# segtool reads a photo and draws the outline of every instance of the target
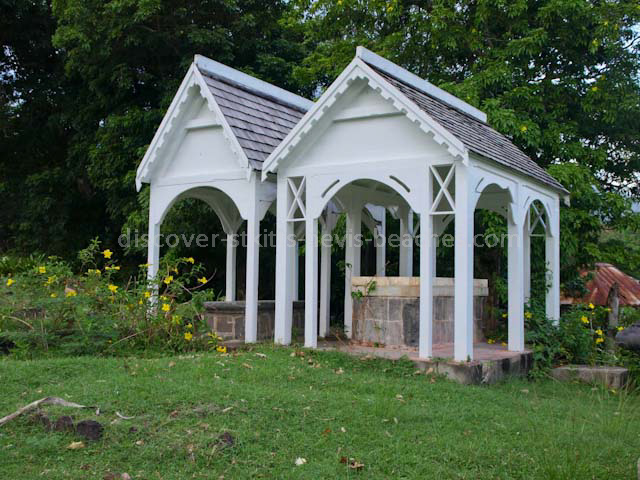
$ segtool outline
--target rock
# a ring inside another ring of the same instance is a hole
[[[615,338],[616,344],[623,347],[633,351],[640,352],[640,322],[638,322],[629,327],[628,327],[623,330],[618,332]]]
[[[76,426],[76,430],[77,434],[89,440],[97,440],[102,437],[103,430],[103,426],[99,422],[92,420],[84,420],[79,422]]]
[[[60,416],[53,426],[54,431],[65,432],[70,432],[74,430],[74,426],[72,417],[68,416]]]

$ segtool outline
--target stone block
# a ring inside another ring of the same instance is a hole
[[[578,380],[587,383],[597,383],[609,388],[622,388],[628,382],[628,370],[622,367],[602,366],[571,365],[554,368],[551,373],[552,377],[563,382]]]

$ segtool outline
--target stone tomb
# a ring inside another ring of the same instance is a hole
[[[376,345],[417,347],[419,332],[419,299],[420,277],[372,277],[360,276],[352,278],[353,314],[353,341]],[[433,344],[449,344],[454,342],[454,279],[437,277],[433,284]],[[474,343],[485,341],[482,331],[482,320],[488,292],[488,283],[486,279],[474,279],[473,305],[474,319]]]
[[[218,334],[226,341],[245,341],[245,301],[213,301],[204,303],[204,317],[210,329]],[[257,328],[257,339],[272,341],[274,335],[275,317],[275,300],[259,300],[258,305]],[[304,330],[304,301],[294,301],[293,306],[293,330],[298,334],[302,334]]]

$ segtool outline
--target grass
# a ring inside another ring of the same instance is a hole
[[[583,385],[513,380],[493,387],[469,387],[415,373],[410,363],[368,359],[355,359],[336,352],[304,352],[304,357],[291,349],[263,346],[234,355],[208,354],[145,359],[80,357],[30,361],[0,360],[0,417],[43,396],[60,396],[77,403],[100,406],[101,415],[56,407],[44,407],[51,417],[70,412],[76,419],[94,418],[105,424],[104,438],[76,451],[66,447],[77,438],[71,434],[46,431],[26,416],[0,428],[0,479],[103,479],[110,472],[127,472],[133,479],[242,478],[368,478],[543,479],[634,478],[640,448],[640,412],[637,394],[608,391]],[[217,440],[223,432],[230,432],[235,444],[222,449]],[[361,469],[351,469],[342,457],[364,464]],[[115,411],[135,419],[119,421]],[[296,458],[306,458],[306,465],[295,466]]]

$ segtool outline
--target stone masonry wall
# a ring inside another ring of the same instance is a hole
[[[389,346],[418,346],[419,318],[419,297],[404,297],[364,296],[359,298],[355,298],[353,304],[353,340],[366,343],[381,344]],[[454,301],[453,296],[434,296],[433,311],[433,344],[453,343]],[[474,342],[484,341],[481,324],[486,297],[482,296],[474,296]]]
[[[245,301],[225,302],[218,302],[205,302],[204,306],[205,310],[204,317],[210,329],[218,334],[225,340],[244,340],[245,332]],[[258,340],[273,340],[275,323],[275,302],[271,300],[263,300],[258,302]],[[304,301],[295,301],[293,305],[293,336],[304,332]]]

